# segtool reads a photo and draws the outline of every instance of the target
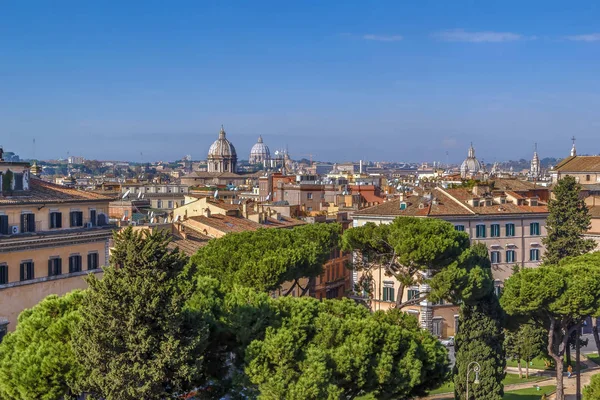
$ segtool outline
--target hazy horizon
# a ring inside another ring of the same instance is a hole
[[[94,159],[142,161],[176,160],[190,153],[194,159],[203,159],[223,124],[241,159],[246,159],[259,134],[272,151],[287,147],[293,157],[332,161],[435,161],[457,163],[465,158],[471,141],[479,158],[487,162],[530,159],[537,141],[540,158],[568,156],[572,137],[576,135],[578,153],[598,154],[600,80],[596,72],[600,66],[600,4],[566,8],[562,2],[537,1],[496,3],[423,1],[414,3],[349,1],[342,4],[310,2],[284,4],[277,2],[143,2],[87,2],[68,1],[57,3],[5,3],[0,18],[0,145],[24,158],[51,159],[71,155]]]

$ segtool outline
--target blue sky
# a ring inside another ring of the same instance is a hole
[[[600,154],[600,4],[596,2],[512,1],[344,1],[250,1],[31,1],[3,2],[0,8],[0,145],[25,157],[47,158],[74,155],[100,159],[169,160],[188,154],[202,159],[222,124],[243,159],[260,133],[272,150],[288,146],[293,158],[312,153],[315,159],[433,161],[458,161],[464,157],[471,140],[484,161],[530,158],[535,141],[542,157],[568,155],[571,135],[575,135],[580,153]]]

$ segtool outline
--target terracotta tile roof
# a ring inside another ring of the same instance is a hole
[[[495,204],[488,206],[472,207],[466,202],[473,197],[470,190],[461,188],[443,190],[436,187],[431,194],[431,199],[426,199],[421,196],[410,196],[404,200],[407,205],[405,210],[400,209],[401,200],[397,199],[391,200],[382,204],[364,209],[356,212],[352,215],[359,216],[428,216],[432,217],[455,216],[493,215],[512,214],[535,213],[548,213],[547,205],[531,206],[519,206],[513,203],[499,204]]]
[[[30,190],[15,192],[9,195],[0,196],[0,205],[21,204],[59,203],[87,202],[104,201],[108,202],[113,200],[113,198],[97,193],[89,191],[84,191],[51,183],[35,178],[30,178]]]
[[[600,156],[577,156],[575,157],[570,157],[564,160],[560,163],[554,168],[555,171],[566,172],[600,172]]]
[[[200,248],[206,245],[211,238],[207,236],[190,229],[186,231],[185,238],[178,233],[174,235],[172,241],[168,247],[171,249],[178,248],[187,255],[190,256],[194,255]]]
[[[546,188],[535,183],[536,182],[508,178],[510,179],[497,179],[493,180],[493,186],[494,190],[511,191],[524,191],[534,189],[546,189]]]

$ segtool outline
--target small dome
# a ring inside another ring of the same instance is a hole
[[[224,130],[223,125],[219,134],[219,138],[210,146],[208,153],[208,158],[217,157],[237,157],[236,151],[234,146],[230,141],[226,139],[226,133]]]
[[[475,150],[472,144],[471,145],[468,152],[468,156],[461,165],[460,170],[464,178],[466,174],[474,175],[480,173],[482,170],[482,166],[478,159],[475,156]]]
[[[253,145],[250,153],[249,162],[252,163],[260,163],[270,159],[270,152],[269,147],[265,144],[263,142],[262,136],[259,136],[257,143]]]

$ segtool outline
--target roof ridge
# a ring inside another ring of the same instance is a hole
[[[433,189],[435,189],[441,192],[455,202],[470,212],[470,213],[475,215],[476,213],[472,209],[468,207],[460,201],[447,192],[441,188],[439,187],[437,187]]]

